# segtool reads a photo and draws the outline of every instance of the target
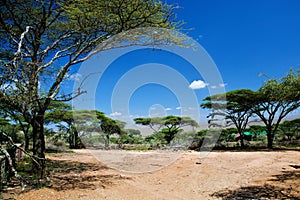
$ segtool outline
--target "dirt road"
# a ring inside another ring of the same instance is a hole
[[[16,199],[29,200],[66,199],[99,200],[103,199],[116,200],[133,200],[146,199],[150,200],[177,199],[244,199],[300,199],[300,169],[296,169],[300,166],[300,152],[294,151],[252,152],[211,152],[208,156],[200,158],[198,152],[140,152],[75,150],[75,153],[59,154],[48,158],[58,163],[65,163],[65,170],[51,173],[49,178],[54,180],[50,187],[32,191],[19,195]],[[69,163],[79,163],[76,168],[68,168]]]

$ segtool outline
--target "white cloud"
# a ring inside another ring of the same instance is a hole
[[[112,113],[109,115],[113,117],[120,116],[123,114],[119,112],[113,112],[115,113]]]
[[[165,111],[171,111],[173,109],[169,108],[165,108]]]
[[[176,107],[176,110],[180,110],[182,108],[180,107]]]
[[[201,80],[194,80],[189,86],[189,88],[194,89],[192,90],[196,89],[200,89],[205,88],[208,84]]]
[[[82,75],[78,73],[73,74],[69,75],[68,73],[67,78],[69,81],[80,81],[82,77]]]
[[[223,88],[228,85],[225,83],[222,83],[220,84],[218,86],[216,85],[209,86],[213,89],[215,89],[219,87]]]
[[[222,83],[218,85],[221,87],[224,87],[228,84]]]

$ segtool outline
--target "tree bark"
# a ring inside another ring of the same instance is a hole
[[[110,140],[109,142],[110,138],[109,134],[106,135],[105,145],[105,149],[109,149],[109,144]]]
[[[273,141],[272,132],[271,131],[267,131],[267,142],[268,144],[267,145],[268,149],[273,149]]]
[[[75,128],[74,135],[74,144],[73,144],[75,149],[79,149],[80,148],[80,144],[79,139],[78,132]]]
[[[34,162],[32,163],[33,171],[34,172],[39,173],[41,178],[44,178],[45,176],[46,165],[45,160],[45,144],[44,125],[44,116],[43,114],[39,114],[33,121],[34,123],[32,124],[33,132],[33,156],[38,157],[37,159],[39,166]]]
[[[244,133],[241,132],[240,135],[241,150],[242,149],[246,148],[245,147],[244,142]]]
[[[69,148],[72,149],[80,149],[81,147],[81,141],[79,137],[78,131],[75,129],[73,133],[70,133],[69,138]]]

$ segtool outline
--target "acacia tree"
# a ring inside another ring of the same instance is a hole
[[[136,124],[147,126],[150,128],[156,133],[163,127],[162,118],[158,117],[153,117],[155,118],[135,118],[134,120]]]
[[[201,108],[210,109],[212,110],[209,116],[211,118],[209,122],[211,126],[214,122],[214,118],[219,115],[226,116],[224,117],[230,121],[227,121],[227,126],[234,125],[239,133],[239,137],[241,144],[241,148],[244,148],[244,131],[246,128],[250,118],[252,114],[251,105],[249,101],[249,94],[252,94],[252,91],[247,89],[242,89],[238,90],[234,90],[223,94],[219,94],[211,96],[204,98],[205,102],[201,104]],[[213,109],[211,108],[213,104]]]
[[[46,124],[55,123],[63,131],[64,131],[67,136],[69,144],[69,148],[82,148],[82,142],[80,138],[90,133],[98,133],[103,132],[105,136],[105,147],[108,148],[109,146],[109,141],[110,135],[115,134],[121,135],[123,129],[126,123],[121,121],[110,119],[112,118],[106,117],[104,113],[97,110],[70,110],[70,105],[63,103],[59,102],[55,102],[51,107],[55,108],[46,113],[45,120]]]
[[[63,134],[67,140],[69,144],[69,148],[74,149],[82,148],[83,147],[81,141],[79,137],[79,134],[75,123],[74,116],[75,114],[75,118],[79,121],[78,119],[80,115],[81,111],[75,111],[71,110],[71,106],[70,105],[63,102],[52,101],[52,102],[49,107],[49,112],[48,110],[45,114],[45,124],[49,125],[50,124],[56,124],[56,125],[59,129],[59,130],[64,132]],[[85,114],[84,119],[86,122],[88,119]],[[94,114],[89,111],[85,111],[92,114]]]
[[[189,117],[169,116],[165,116],[167,117],[157,118],[135,118],[134,120],[136,124],[144,125],[148,126],[152,129],[155,130],[156,134],[162,127],[161,133],[162,132],[167,143],[168,145],[172,141],[175,136],[183,127],[188,126],[197,127],[198,123],[194,120]],[[157,126],[157,129],[153,128]]]
[[[273,79],[268,80],[257,92],[253,92],[250,96],[252,103],[252,111],[262,120],[266,127],[268,146],[270,149],[273,147],[273,143],[274,137],[279,126],[281,121],[291,112],[299,108],[300,104],[300,90],[299,92],[300,84],[300,75],[299,71],[295,73],[292,69],[287,75],[279,80]]]
[[[61,89],[62,82],[65,80],[73,66],[86,60],[97,52],[114,48],[138,44],[146,45],[181,44],[183,40],[177,40],[177,34],[173,38],[169,33],[167,38],[163,32],[156,34],[148,30],[144,31],[137,31],[130,35],[125,31],[143,27],[158,27],[170,29],[176,29],[178,24],[174,22],[173,7],[154,0],[113,0],[109,1],[89,0],[2,0],[0,4],[0,58],[1,62],[0,69],[1,78],[0,83],[0,97],[2,102],[15,108],[21,113],[26,121],[32,126],[33,140],[33,154],[39,158],[39,165],[32,168],[35,170],[39,169],[42,178],[45,174],[45,149],[44,116],[52,100],[68,101],[85,92],[80,88],[71,93],[64,93]],[[101,48],[94,48],[102,43]]]
[[[290,121],[285,121],[279,125],[278,131],[279,130],[281,132],[283,137],[286,137],[289,142],[292,142],[294,138],[295,140],[300,139],[300,118],[295,119]]]
[[[108,149],[109,147],[110,140],[110,136],[114,134],[118,134],[121,138],[123,135],[121,135],[126,133],[121,130],[125,127],[126,123],[118,120],[114,120],[105,116],[105,115],[101,113],[97,113],[97,118],[99,121],[102,132],[104,133],[106,138],[105,139],[105,148]]]
[[[31,132],[30,130],[31,126],[24,118],[24,117],[16,108],[9,105],[4,104],[4,102],[0,102],[0,116],[1,114],[4,118],[8,118],[10,122],[11,122],[17,125],[18,129],[19,130],[23,132],[25,141],[24,140],[25,146],[25,150],[28,151],[29,149],[29,145],[31,137]]]

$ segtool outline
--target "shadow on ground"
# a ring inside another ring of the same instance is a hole
[[[239,200],[248,200],[257,199],[261,200],[272,199],[285,199],[300,200],[300,170],[292,170],[290,171],[284,171],[278,175],[274,175],[266,184],[243,187],[239,188],[235,190],[229,190],[217,192],[211,195],[214,197],[217,197],[224,200],[230,200],[234,199]]]
[[[20,185],[20,182],[14,178],[12,179],[2,191],[0,191],[0,199],[9,199],[17,199],[17,196],[22,193],[25,193],[34,189],[49,188],[59,191],[67,190],[86,189],[92,190],[98,188],[106,188],[113,185],[118,181],[130,178],[114,174],[105,173],[109,168],[105,166],[100,163],[95,164],[93,163],[85,163],[73,161],[65,160],[47,160],[47,178],[41,179],[36,178],[36,176],[29,173],[28,169],[20,171],[25,179],[30,181],[32,183],[26,186],[23,191]]]
[[[118,175],[112,174],[108,174],[102,173],[109,168],[103,165],[99,164],[85,163],[70,161],[50,160],[48,164],[48,170],[49,174],[50,182],[47,187],[57,190],[57,191],[75,189],[95,189],[99,187],[105,188],[110,185],[114,184],[115,181],[129,178]]]

